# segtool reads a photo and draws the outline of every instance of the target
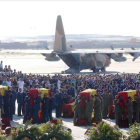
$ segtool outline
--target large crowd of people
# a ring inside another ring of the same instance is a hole
[[[118,92],[131,89],[136,90],[140,93],[140,74],[130,74],[124,73],[118,74],[107,74],[101,75],[97,73],[95,74],[82,75],[80,74],[74,74],[66,75],[56,74],[52,76],[48,74],[49,75],[29,74],[24,74],[20,71],[16,71],[16,69],[12,70],[10,65],[3,67],[3,63],[1,60],[0,67],[0,85],[8,86],[8,89],[3,97],[0,93],[0,110],[3,107],[5,117],[9,117],[12,122],[13,118],[13,114],[15,114],[16,102],[18,103],[17,115],[20,116],[24,114],[23,122],[25,122],[29,114],[34,117],[35,123],[38,123],[38,119],[35,112],[40,110],[40,103],[44,104],[43,105],[43,122],[48,122],[46,121],[52,120],[52,110],[55,109],[56,111],[56,119],[61,117],[62,108],[64,104],[68,104],[71,98],[75,99],[75,106],[74,110],[75,112],[74,119],[75,123],[77,116],[84,117],[88,118],[89,125],[90,125],[91,115],[90,115],[94,110],[94,119],[99,121],[108,117],[109,107],[114,104],[115,106],[115,110],[116,124],[118,124],[118,119],[124,114],[122,109],[118,102],[122,98],[116,99]],[[131,125],[132,115],[135,121],[139,122],[139,117],[138,117],[140,110],[139,96],[135,95],[135,99],[132,104],[131,97],[127,103],[126,101],[126,106],[128,106],[128,112],[129,122]],[[85,115],[79,111],[80,106],[78,104],[81,99],[79,98],[80,92],[84,90],[89,88],[97,90],[96,98],[95,102],[93,101],[93,97],[91,95],[90,100],[86,101]],[[42,100],[39,93],[38,96],[35,100],[32,109],[30,106],[30,98],[33,98],[28,96],[30,89],[36,89],[39,88],[43,88],[50,89],[51,93],[50,98],[46,93]],[[94,103],[94,107],[90,105]]]

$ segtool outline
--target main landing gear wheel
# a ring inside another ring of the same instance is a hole
[[[105,72],[106,71],[104,67],[102,69],[101,67],[101,72]]]
[[[93,70],[93,73],[96,73],[97,71],[95,65],[92,70]]]

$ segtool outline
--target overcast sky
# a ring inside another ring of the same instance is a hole
[[[127,35],[140,36],[140,1],[122,1],[124,2],[118,1],[88,1],[59,1],[23,1],[17,2],[19,1],[0,1],[0,36],[26,36],[49,35],[54,35],[55,31],[56,21],[57,15],[61,15],[62,17],[64,28],[66,34],[103,34],[112,35],[110,34],[117,35]]]

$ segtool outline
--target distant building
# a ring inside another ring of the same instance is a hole
[[[27,48],[27,43],[13,42],[1,42],[0,40],[0,48],[3,49],[1,48],[6,49],[23,49]]]

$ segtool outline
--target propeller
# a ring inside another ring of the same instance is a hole
[[[130,55],[134,57],[132,60],[133,61],[135,61],[140,55],[140,53],[136,52],[137,53],[131,53]],[[133,47],[130,48],[133,50],[135,50],[135,48]]]

